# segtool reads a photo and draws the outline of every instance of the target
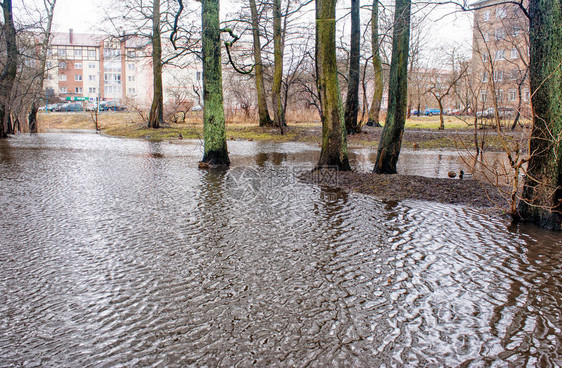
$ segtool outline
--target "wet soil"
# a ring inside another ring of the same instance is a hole
[[[333,173],[323,170],[304,174],[299,178],[305,182],[325,186],[350,190],[376,197],[382,200],[401,201],[406,199],[432,201],[447,204],[469,205],[476,208],[490,210],[495,209],[497,213],[501,213],[500,208],[506,208],[507,201],[501,196],[497,188],[487,183],[471,179],[460,179],[456,178],[448,179],[406,175],[383,175],[370,173],[342,172]]]

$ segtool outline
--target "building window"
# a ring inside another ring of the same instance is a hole
[[[89,63],[89,69],[94,69],[96,68],[96,64],[94,63]]]
[[[131,63],[129,63],[128,66],[128,70],[135,70],[135,64]]]
[[[60,87],[59,90],[59,92],[65,94],[63,93],[67,93],[67,88],[65,87]]]
[[[487,98],[487,92],[488,91],[484,90],[480,92],[480,101],[484,103],[486,102]]]
[[[75,69],[82,69],[82,63],[75,63],[74,66]]]
[[[96,76],[94,75],[89,75],[88,78],[89,76],[89,81],[94,81],[96,80]]]
[[[52,67],[52,63],[51,61],[47,61],[46,64],[47,69],[51,69]]]
[[[64,62],[60,62],[59,64],[59,68],[61,69],[65,69],[67,68],[67,64]]]
[[[53,76],[50,74],[48,74],[47,79],[49,80],[53,80]]]
[[[485,72],[483,73],[482,74],[482,82],[487,82],[488,80],[488,74],[489,73]]]
[[[498,102],[502,102],[503,100],[503,90],[501,89],[497,90],[496,91],[496,97]]]
[[[135,76],[128,76],[128,81],[130,82],[134,82],[135,80]]]
[[[197,81],[201,81],[202,79],[202,73],[201,71],[197,71],[196,73],[196,77]]]
[[[496,41],[502,40],[506,38],[505,37],[506,34],[504,29],[499,29],[495,31],[495,37]]]
[[[58,78],[60,82],[61,81],[67,81],[67,75],[65,74],[59,74]]]
[[[95,58],[96,56],[96,51],[94,50],[88,50],[88,57],[91,58]]]
[[[91,93],[96,93],[96,88],[94,87],[89,87],[88,92]]]
[[[134,95],[136,91],[135,92],[135,88],[129,88],[128,91],[129,94]]]
[[[75,93],[82,93],[82,87],[76,87],[75,89]]]
[[[131,58],[135,58],[136,56],[136,52],[134,50],[131,50],[127,51],[127,57]]]
[[[526,88],[523,92],[523,99],[526,103],[527,102],[530,100],[530,91],[527,89]]]
[[[66,56],[66,49],[61,48],[59,49],[58,50],[58,54],[59,58],[65,58]]]
[[[74,52],[74,56],[77,57],[81,58],[82,56],[82,49],[75,49]]]
[[[504,60],[505,58],[505,50],[496,50],[495,57],[496,55],[495,59],[498,60]]]
[[[82,78],[82,74],[77,74],[74,76],[74,80],[76,81],[80,81],[84,80]]]
[[[489,33],[484,33],[483,36],[483,38],[485,42],[489,42],[490,41],[490,37]]]
[[[489,54],[486,53],[482,54],[482,58],[483,62],[489,61],[488,60],[488,55]],[[198,75],[199,77],[199,74]]]
[[[498,7],[496,10],[496,18],[501,19],[506,18],[507,16],[507,9],[504,7]]]
[[[494,81],[502,81],[503,79],[503,71],[499,70],[495,70],[497,71],[494,71]]]
[[[511,59],[517,59],[518,57],[518,52],[517,47],[516,49],[515,47],[511,49]]]
[[[513,89],[510,89],[508,95],[508,101],[512,102],[515,101],[516,101],[517,95],[517,91]]]
[[[490,11],[485,11],[483,14],[483,20],[484,22],[488,22],[490,19]]]

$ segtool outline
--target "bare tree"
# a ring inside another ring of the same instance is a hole
[[[10,115],[10,102],[15,79],[16,79],[17,69],[18,52],[16,40],[16,31],[13,18],[13,13],[12,0],[5,0],[0,3],[2,8],[4,20],[3,31],[5,39],[6,53],[6,60],[0,78],[0,138],[4,138],[9,134],[13,134],[13,128]]]
[[[38,104],[42,96],[45,77],[46,77],[46,72],[47,55],[52,33],[52,27],[54,12],[56,4],[56,0],[43,0],[46,24],[44,29],[41,30],[41,34],[42,40],[39,55],[39,74],[37,82],[37,87],[34,92],[28,118],[29,129],[30,133],[37,133],[37,118]],[[41,23],[43,23],[43,18]]]

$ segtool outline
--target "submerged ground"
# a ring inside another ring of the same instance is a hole
[[[0,366],[141,366],[394,367],[562,366],[562,242],[559,235],[527,226],[511,226],[472,207],[417,200],[388,200],[297,180],[316,162],[319,152],[316,144],[230,141],[231,170],[197,170],[203,152],[200,140],[160,142],[114,138],[97,134],[58,134],[18,135],[0,142],[0,187],[0,206],[4,220],[0,224]],[[455,151],[404,150],[398,167],[401,174],[447,178],[447,171],[457,171],[463,164]],[[351,148],[351,164],[363,173],[373,167],[374,148]]]

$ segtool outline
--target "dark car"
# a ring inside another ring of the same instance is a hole
[[[81,104],[75,103],[68,103],[66,104],[62,104],[62,105],[58,107],[56,111],[65,112],[76,112],[83,111],[83,107]]]

